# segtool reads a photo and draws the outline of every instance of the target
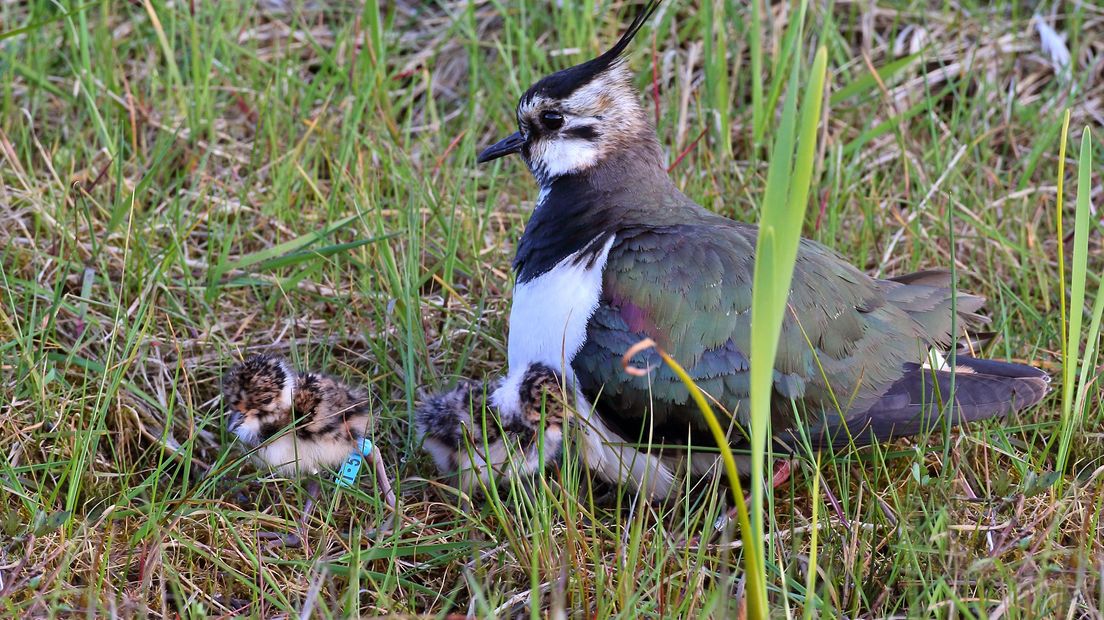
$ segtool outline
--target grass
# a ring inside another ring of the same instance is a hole
[[[623,1],[598,2],[586,13],[542,3],[227,3],[142,1],[0,3],[0,277],[0,615],[32,617],[86,614],[154,617],[409,615],[648,617],[732,617],[744,601],[743,547],[734,531],[709,544],[692,544],[726,507],[716,487],[656,507],[624,493],[605,503],[570,461],[531,489],[505,488],[470,508],[437,478],[414,444],[409,415],[422,390],[444,387],[459,376],[498,376],[504,364],[513,250],[536,192],[517,160],[476,169],[476,150],[511,129],[515,99],[533,79],[602,50],[632,12]],[[853,3],[811,7],[801,57],[788,58],[791,7],[752,8],[730,2],[666,4],[633,50],[632,63],[647,98],[658,91],[659,133],[680,186],[703,205],[741,220],[756,220],[768,173],[759,148],[773,139],[773,102],[785,100],[788,66],[810,67],[817,44],[827,47],[829,84],[804,231],[875,274],[953,265],[961,287],[985,295],[1000,338],[988,355],[1036,364],[1078,383],[1064,415],[1061,390],[1016,419],[825,458],[819,470],[807,462],[767,500],[765,553],[769,605],[777,616],[1095,617],[1104,613],[1104,398],[1096,380],[1099,345],[1078,332],[1069,337],[1077,369],[1063,365],[1064,315],[1085,312],[1090,329],[1104,262],[1099,211],[1075,209],[1087,191],[1102,205],[1100,167],[1077,170],[1086,148],[1099,163],[1103,12],[1087,3],[1062,4],[1049,23],[1068,35],[1073,64],[1067,78],[1050,67],[1028,15],[1017,3],[912,3],[880,1],[872,13]],[[268,549],[254,537],[258,530],[291,530],[301,514],[306,485],[257,472],[222,428],[217,378],[240,354],[268,350],[369,386],[380,399],[379,442],[398,485],[404,526],[390,534],[377,533],[387,511],[368,483],[348,492],[326,485],[304,549]],[[1075,138],[1086,125],[1097,131],[1058,172],[1064,108]],[[1082,282],[1059,281],[1059,213],[1068,245]],[[1073,286],[1085,293],[1061,311],[1062,294]],[[1053,442],[1069,435],[1064,468]],[[1067,187],[1062,211],[1055,205],[1059,178]]]

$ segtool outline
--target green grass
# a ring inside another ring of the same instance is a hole
[[[692,543],[727,507],[715,482],[666,505],[650,505],[625,492],[604,502],[570,459],[533,489],[505,488],[470,507],[436,476],[415,445],[409,417],[422,389],[437,390],[460,376],[494,377],[503,370],[513,251],[536,193],[518,160],[476,168],[476,150],[511,129],[516,98],[537,76],[591,56],[616,38],[632,11],[624,2],[588,2],[584,12],[544,3],[267,3],[148,2],[0,3],[0,467],[0,616],[102,615],[171,617],[384,614],[627,617],[734,617],[745,592],[740,533],[729,531],[709,544]],[[769,165],[762,147],[773,142],[791,66],[807,71],[819,44],[828,49],[828,88],[803,231],[875,274],[954,265],[961,287],[984,295],[1000,337],[988,355],[1038,364],[1056,377],[1054,395],[1019,418],[846,454],[800,463],[792,480],[767,498],[765,555],[769,606],[776,616],[1094,617],[1104,611],[1104,396],[1098,384],[1099,285],[1104,266],[1100,164],[1078,171],[1086,153],[1103,162],[1099,129],[1101,12],[1086,3],[1061,5],[1055,27],[1069,36],[1074,66],[1067,81],[1048,68],[1025,10],[1016,4],[879,2],[877,15],[863,15],[864,4],[810,5],[801,52],[791,57],[794,9],[706,1],[708,9],[670,1],[634,46],[631,61],[649,100],[653,61],[658,63],[659,133],[680,186],[700,203],[729,217],[758,221]],[[367,483],[352,492],[325,487],[303,549],[268,549],[254,537],[258,530],[291,530],[302,512],[305,482],[273,479],[256,470],[222,428],[217,378],[239,355],[269,350],[371,387],[381,403],[378,438],[401,497],[402,527],[386,535],[375,531],[388,512]],[[1062,110],[1072,110],[1062,216],[1071,283],[1059,281],[1057,192]],[[1084,322],[1064,346],[1066,317],[1084,312]],[[1087,125],[1095,132],[1084,144],[1073,141]]]

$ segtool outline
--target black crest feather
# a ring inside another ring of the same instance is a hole
[[[554,99],[563,99],[568,97],[578,88],[588,83],[596,76],[606,71],[616,64],[625,50],[650,16],[655,12],[663,0],[649,0],[634,19],[626,31],[613,47],[594,59],[557,72],[543,78],[533,85],[523,96],[522,101],[527,101],[537,94]]]

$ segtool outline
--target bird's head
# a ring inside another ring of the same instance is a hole
[[[291,418],[297,374],[284,358],[264,355],[254,355],[235,365],[224,375],[222,386],[222,392],[228,415],[227,429],[248,445],[256,445],[263,439],[289,424]]]
[[[483,163],[514,153],[520,153],[539,184],[544,187],[559,177],[585,172],[616,156],[626,154],[655,159],[658,166],[660,154],[654,128],[640,101],[622,54],[647,19],[659,4],[659,0],[650,0],[615,45],[597,58],[546,76],[531,86],[520,98],[516,111],[518,131],[484,150],[476,161]]]

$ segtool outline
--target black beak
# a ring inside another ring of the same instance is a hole
[[[228,415],[227,430],[230,432],[234,432],[241,424],[243,420],[243,416],[236,410],[229,410]]]
[[[501,140],[480,153],[477,159],[477,163],[485,163],[502,157],[511,154],[519,152],[525,143],[525,139],[519,131]]]

